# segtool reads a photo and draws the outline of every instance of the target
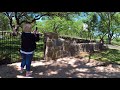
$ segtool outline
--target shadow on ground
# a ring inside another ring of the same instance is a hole
[[[17,75],[20,75],[20,73],[17,69],[12,66],[6,65],[1,65],[0,68],[0,78],[17,78]]]
[[[89,63],[88,61],[84,59],[74,58],[70,57],[72,58],[65,58],[59,59],[55,61],[49,60],[51,61],[46,61],[42,60],[38,62],[39,61],[34,61],[32,64],[31,71],[32,69],[33,73],[31,77],[36,78],[120,78],[120,66],[118,65],[114,65],[110,64],[106,65],[103,63],[93,60],[92,59]],[[0,66],[0,77],[3,78],[18,78],[18,75],[24,76],[24,74],[21,75],[17,69],[15,67],[20,65],[20,62],[19,64],[9,65],[4,65]]]
[[[98,65],[92,66],[86,65],[86,63],[84,63],[81,61],[75,61],[73,65],[69,64],[64,64],[60,65],[60,64],[55,65],[55,63],[53,64],[48,65],[44,66],[40,66],[32,67],[33,72],[33,76],[36,78],[111,78],[109,77],[113,78],[120,77],[120,73],[118,72],[113,72],[109,70],[107,71],[108,70],[104,71],[106,70],[102,68],[106,67],[102,65]],[[108,67],[109,69],[109,64]],[[99,69],[101,68],[102,70]]]

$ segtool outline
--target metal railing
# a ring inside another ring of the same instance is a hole
[[[20,58],[19,51],[18,51],[20,47],[20,35],[16,36],[12,36],[11,32],[6,31],[2,31],[1,33],[0,31],[0,64],[3,64],[15,62],[20,60]]]
[[[21,42],[19,41],[21,41],[20,38],[20,34],[16,36],[14,36],[10,33],[12,32],[6,31],[0,31],[0,64],[6,64],[20,61],[21,59],[20,52],[19,51]],[[43,44],[45,44],[41,42],[43,42],[43,38],[41,37],[40,36],[40,40],[41,41],[37,42],[37,51],[36,49],[37,52],[35,54],[35,58],[40,59],[39,55],[42,53],[38,54],[39,52],[43,52]]]

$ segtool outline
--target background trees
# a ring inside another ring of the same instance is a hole
[[[47,32],[53,32],[57,33],[61,35],[66,35],[73,36],[81,38],[92,39],[97,39],[105,41],[107,40],[107,43],[111,44],[112,40],[119,38],[120,34],[120,30],[119,32],[120,26],[119,27],[120,21],[120,13],[118,12],[1,12],[0,15],[0,29],[3,30],[12,30],[14,25],[16,25],[18,31],[19,31],[21,27],[22,30],[22,27],[23,23],[28,22],[33,24],[33,28],[35,28],[37,26],[38,28],[42,33]],[[86,30],[83,29],[84,25],[88,25],[87,26]]]
[[[108,43],[111,44],[111,42],[114,36],[116,36],[117,33],[119,33],[118,30],[120,22],[119,23],[120,19],[119,15],[120,15],[118,12],[102,12],[97,14],[99,15],[101,20],[101,24],[102,24],[105,29],[106,27],[106,30],[103,30],[106,32],[108,39]]]
[[[10,29],[8,18],[2,13],[0,13],[0,31],[5,31]]]

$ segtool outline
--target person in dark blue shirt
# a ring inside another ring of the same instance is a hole
[[[23,31],[21,35],[21,45],[20,52],[22,57],[21,68],[20,72],[23,73],[24,68],[26,65],[26,76],[29,76],[33,73],[30,72],[31,62],[33,57],[34,51],[36,48],[36,42],[39,41],[40,37],[39,39],[39,34],[37,30],[34,30],[33,34],[32,32],[31,34],[32,29],[32,25],[28,23],[26,23],[23,27]]]

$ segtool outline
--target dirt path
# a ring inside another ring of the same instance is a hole
[[[92,60],[89,62],[88,63],[88,59],[82,58],[83,59],[71,57],[67,58],[66,56],[66,58],[58,59],[55,61],[49,60],[51,61],[40,60],[42,61],[33,61],[32,63],[32,67],[31,69],[33,72],[32,76],[29,78],[120,78],[120,65],[110,64],[104,64],[103,62],[99,62],[94,60]],[[4,65],[0,66],[0,77],[3,78],[26,78],[25,75],[25,73],[21,74],[19,72],[18,68],[20,65],[20,63],[14,63],[12,64]]]
[[[120,46],[116,45],[111,45],[109,44],[107,45],[109,49],[113,49],[120,50]]]

